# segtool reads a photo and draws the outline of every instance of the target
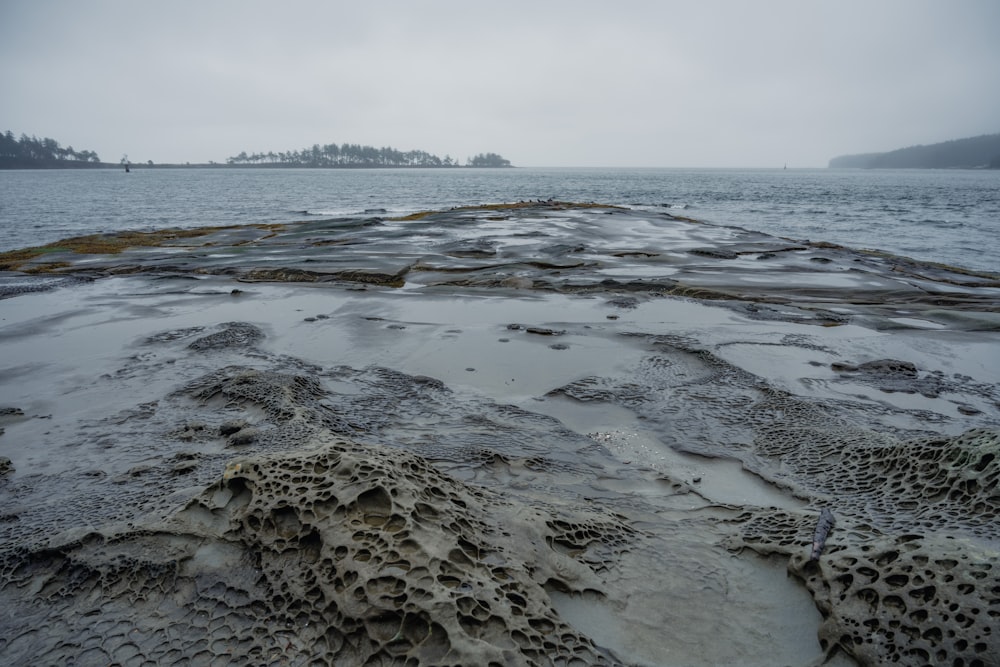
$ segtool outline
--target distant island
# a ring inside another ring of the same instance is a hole
[[[839,156],[831,159],[828,166],[832,168],[983,168],[1000,169],[1000,134],[991,134],[928,145],[918,145],[883,153],[874,153]]]
[[[248,155],[245,151],[227,159],[227,165],[256,165],[331,168],[384,167],[461,167],[461,163],[447,155],[443,159],[437,156],[421,150],[400,151],[391,147],[376,148],[372,146],[333,143],[325,145],[315,144],[311,147],[284,152],[253,153]],[[465,167],[512,167],[510,161],[495,153],[482,153],[467,159]]]
[[[322,145],[316,144],[309,148],[284,152],[252,153],[243,152],[226,160],[224,164],[213,162],[198,164],[155,164],[150,160],[141,164],[144,168],[198,167],[297,167],[320,168],[406,168],[435,167],[439,168],[480,167],[506,168],[512,166],[510,161],[495,153],[481,153],[467,159],[464,165],[447,155],[443,158],[421,150],[400,151],[390,147],[377,148],[370,146],[343,143]],[[0,169],[119,168],[126,165],[135,166],[125,155],[118,163],[103,163],[96,152],[88,150],[78,151],[70,147],[62,147],[58,141],[47,137],[41,139],[23,134],[17,139],[12,131],[8,130],[0,136]]]

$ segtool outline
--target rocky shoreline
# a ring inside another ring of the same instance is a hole
[[[0,384],[0,555],[0,658],[10,663],[61,664],[587,664],[995,664],[1000,651],[996,520],[1000,509],[999,283],[996,276],[627,209],[555,201],[431,212],[402,221],[375,217],[223,229],[88,252],[78,243],[25,254],[0,277],[4,358]],[[813,537],[824,509],[836,519],[815,559]]]

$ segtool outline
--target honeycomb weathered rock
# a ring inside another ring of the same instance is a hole
[[[552,392],[584,402],[610,402],[630,408],[676,447],[707,456],[738,458],[744,468],[791,490],[809,504],[805,510],[751,508],[726,521],[737,533],[723,541],[732,548],[789,556],[789,570],[806,584],[824,618],[819,640],[827,653],[842,650],[864,665],[901,664],[1000,665],[1000,595],[1000,567],[996,564],[1000,519],[1000,432],[987,428],[970,429],[960,435],[906,438],[880,427],[881,408],[845,402],[835,406],[782,391],[686,338],[659,336],[648,338],[656,348],[623,378],[585,378]],[[912,363],[881,360],[857,366],[842,366],[842,372],[895,381],[892,390],[932,394]],[[837,520],[819,559],[810,561],[819,510],[826,508]],[[932,376],[935,386],[962,387],[991,401],[995,389]]]
[[[981,666],[996,665],[1000,659],[1000,565],[973,541],[933,536],[904,535],[878,538],[839,551],[830,557],[812,563],[797,554],[791,559],[790,570],[804,580],[825,617],[818,634],[825,649],[839,645],[864,664],[917,664]]]
[[[0,600],[25,623],[9,624],[0,645],[5,656],[26,663],[63,663],[76,657],[84,663],[186,664],[239,659],[265,664],[470,665],[531,664],[590,665],[616,662],[557,616],[542,585],[597,592],[603,549],[624,543],[630,531],[618,518],[595,511],[595,516],[551,515],[516,508],[490,492],[469,487],[447,476],[414,455],[324,435],[296,453],[252,457],[230,464],[219,481],[165,520],[105,533],[94,533],[35,552],[8,554],[3,563]]]

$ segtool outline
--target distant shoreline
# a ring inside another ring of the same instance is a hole
[[[523,168],[514,165],[485,167],[466,165],[439,166],[403,165],[333,165],[315,166],[291,164],[245,164],[233,165],[218,163],[136,163],[128,165],[131,171],[143,170],[172,169],[283,169],[326,170],[461,170],[516,169]],[[1000,169],[989,165],[972,166],[918,167],[844,166],[789,168],[787,170],[874,171],[898,170],[903,171],[929,171],[936,170],[959,171],[988,171]],[[83,164],[29,165],[13,166],[0,164],[0,171],[110,170],[124,171],[124,165],[109,163],[85,163]],[[732,169],[767,170],[772,169],[781,170],[781,167],[762,167],[613,167],[617,169],[669,169],[682,170],[693,169],[700,170],[709,169],[728,170]],[[583,167],[561,166],[543,168],[574,169],[604,169],[607,167]]]
[[[409,170],[442,169],[516,169],[515,165],[499,166],[491,166],[453,165],[449,166],[437,165],[330,165],[314,166],[298,164],[240,164],[204,163],[129,163],[129,170],[166,169],[301,169],[336,170],[392,169]],[[125,165],[110,163],[73,163],[68,161],[64,164],[8,165],[0,165],[0,170],[12,171],[17,170],[124,170]]]

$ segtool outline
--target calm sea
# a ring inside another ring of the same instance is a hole
[[[796,239],[822,240],[860,248],[869,248],[985,271],[1000,272],[1000,171],[970,170],[861,170],[583,169],[553,168],[413,170],[204,169],[142,169],[140,165],[129,174],[115,170],[0,171],[0,250],[37,245],[76,235],[117,230],[294,221],[314,216],[386,215],[475,204],[551,198],[570,201],[588,201],[662,210],[712,223],[742,227]]]

